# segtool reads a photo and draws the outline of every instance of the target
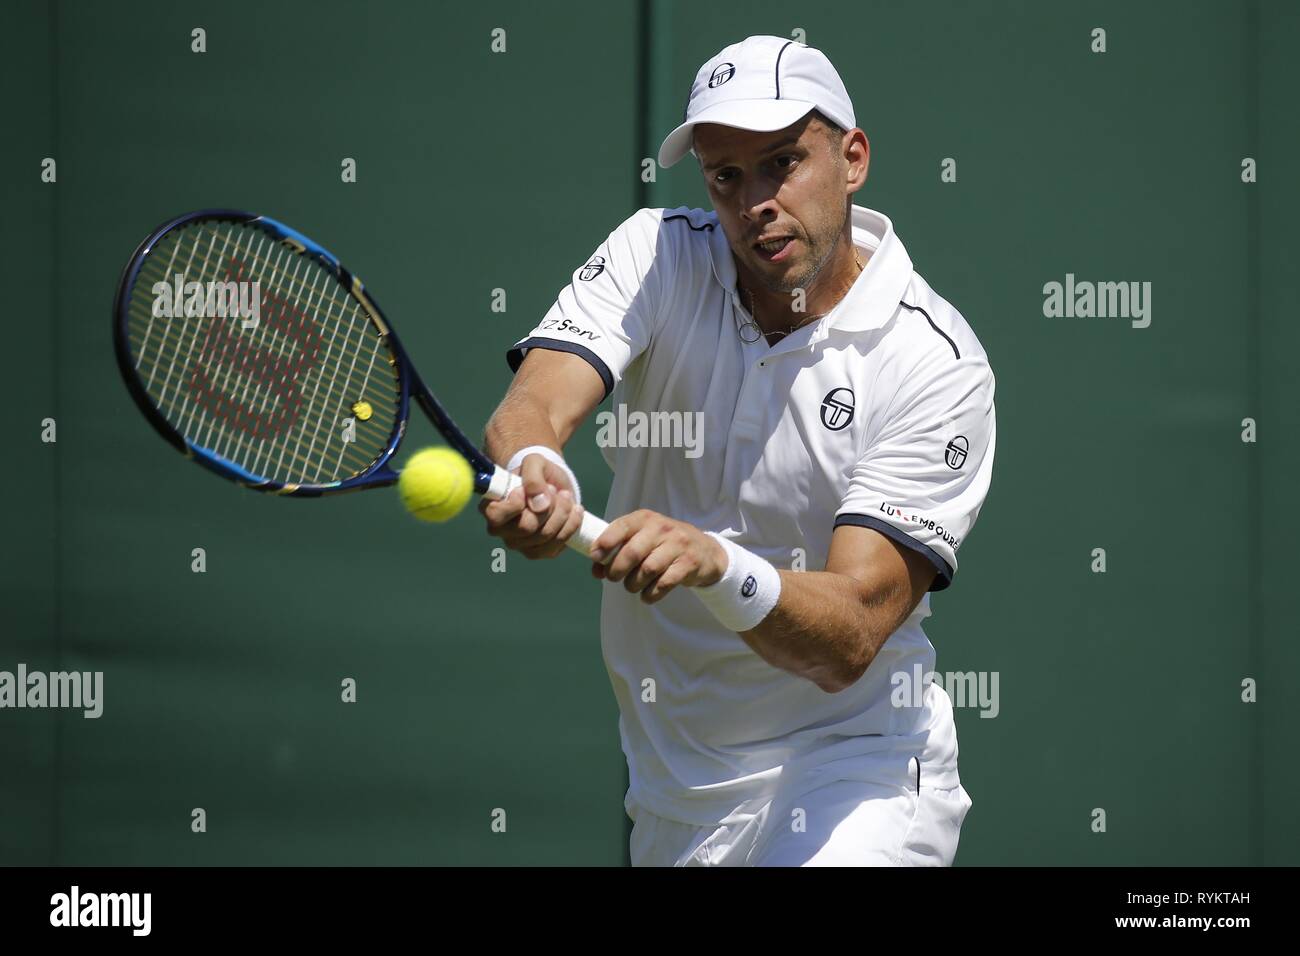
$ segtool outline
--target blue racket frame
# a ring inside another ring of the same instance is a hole
[[[333,254],[305,235],[272,218],[239,210],[216,208],[185,213],[159,225],[135,250],[120,279],[113,309],[113,339],[118,368],[134,401],[155,430],[173,447],[198,464],[228,480],[257,491],[293,497],[314,497],[393,485],[400,474],[389,466],[405,434],[412,398],[422,408],[450,446],[468,460],[474,472],[475,492],[485,493],[497,466],[465,436],[422,380],[385,315],[360,279],[344,267]],[[129,308],[132,289],[147,256],[164,235],[195,222],[216,220],[255,225],[301,254],[306,254],[326,268],[352,297],[357,300],[395,358],[399,389],[396,422],[382,453],[365,472],[344,480],[319,484],[278,482],[250,473],[232,461],[186,439],[166,419],[152,402],[134,367],[128,337]]]

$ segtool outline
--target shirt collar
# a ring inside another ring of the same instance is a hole
[[[813,341],[819,340],[831,331],[862,331],[882,327],[898,309],[899,303],[913,273],[913,264],[901,241],[895,234],[891,220],[880,212],[852,204],[850,211],[853,243],[871,255],[866,267],[835,308],[820,322]],[[737,280],[735,264],[727,238],[719,223],[708,232],[711,258],[715,277],[729,296],[735,293]],[[711,219],[717,224],[716,213],[710,213]]]

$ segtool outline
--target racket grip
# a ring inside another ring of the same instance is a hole
[[[608,526],[608,522],[589,512],[584,512],[580,528],[566,542],[569,547],[578,551],[585,556],[589,555],[596,540]]]
[[[596,540],[608,526],[608,522],[588,511],[584,511],[580,528],[566,541],[566,546],[588,557]],[[488,490],[484,493],[485,497],[498,500],[506,497],[516,488],[522,486],[522,479],[517,475],[506,471],[498,466]],[[617,553],[617,547],[614,552],[607,556],[604,563],[608,564]]]

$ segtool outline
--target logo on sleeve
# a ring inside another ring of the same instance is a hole
[[[582,281],[591,281],[601,274],[605,268],[605,259],[601,256],[595,256],[578,272],[578,278]]]
[[[826,395],[822,402],[820,411],[822,424],[828,429],[834,431],[841,430],[846,427],[852,422],[854,415],[854,393],[850,387],[840,387],[833,390]]]
[[[598,333],[580,328],[567,318],[561,319],[545,319],[538,325],[538,331],[552,330],[562,332],[567,332],[575,336],[593,341],[601,337]]]
[[[743,597],[748,598],[753,596],[756,592],[758,588],[756,577],[751,574],[744,581],[740,592]]]
[[[967,439],[960,435],[952,439],[945,448],[945,462],[952,470],[959,470],[967,458],[969,447]]]
[[[946,530],[942,524],[934,518],[921,513],[917,513],[900,504],[884,502],[879,507],[879,512],[890,518],[896,518],[901,521],[919,526],[923,530],[932,532],[951,547],[956,553],[960,545],[960,540],[952,533]]]
[[[708,88],[716,88],[722,85],[731,79],[735,73],[735,68],[733,63],[722,63],[713,71],[708,82]]]

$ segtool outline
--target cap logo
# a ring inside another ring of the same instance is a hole
[[[579,279],[582,281],[590,281],[594,279],[604,271],[605,265],[605,259],[597,255],[592,258],[579,272]]]
[[[714,70],[709,79],[708,84],[708,88],[715,88],[720,86],[728,81],[734,76],[735,72],[734,64],[730,63],[722,63]]]

